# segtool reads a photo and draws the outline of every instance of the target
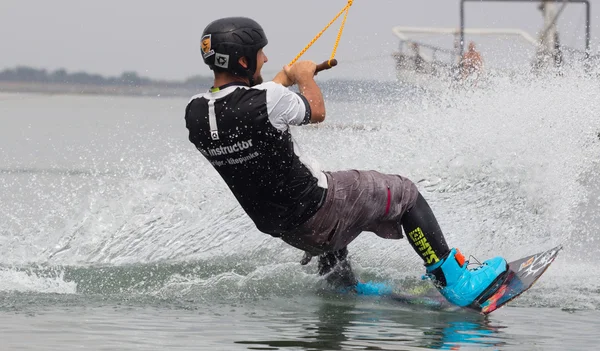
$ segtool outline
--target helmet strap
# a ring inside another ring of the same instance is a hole
[[[256,59],[252,59],[246,56],[248,68],[243,68],[243,66],[241,66],[243,69],[249,81],[251,87],[252,86],[253,86],[255,82],[254,78],[254,74],[256,71],[257,64]]]

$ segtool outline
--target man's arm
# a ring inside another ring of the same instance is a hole
[[[299,89],[300,93],[307,99],[311,108],[311,114],[310,123],[319,123],[324,121],[326,113],[324,101],[321,90],[320,89],[314,80],[313,76],[308,77],[304,77],[300,78],[297,82]]]
[[[314,79],[316,68],[316,64],[311,61],[300,61],[292,66],[285,66],[283,70],[278,73],[272,81],[287,87],[297,83],[301,95],[303,95],[309,103],[311,111],[310,123],[319,123],[324,121],[326,114],[324,100],[320,89]]]
[[[274,79],[273,78],[273,82],[283,85],[285,87],[289,87],[293,85],[295,83],[291,81],[283,69],[282,71],[278,72]]]

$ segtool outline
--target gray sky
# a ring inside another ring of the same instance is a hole
[[[270,59],[263,72],[267,79],[297,54],[333,17],[346,4],[348,0],[225,0],[219,1],[197,0],[150,1],[146,0],[108,0],[100,1],[66,0],[43,1],[1,0],[0,5],[0,70],[21,64],[52,70],[63,67],[70,72],[81,70],[115,77],[127,69],[152,78],[181,79],[197,74],[209,75],[210,71],[202,63],[199,48],[200,37],[205,26],[214,19],[227,16],[248,16],[258,21],[265,29],[270,42],[265,51]],[[354,0],[336,57],[341,65],[326,73],[328,77],[365,78],[387,79],[393,76],[393,64],[389,54],[397,48],[397,41],[391,30],[392,26],[459,26],[459,0]],[[467,3],[467,25],[481,27],[520,27],[534,35],[542,26],[541,15],[534,4],[507,3],[472,3]],[[559,22],[563,43],[582,48],[584,28],[584,5],[573,4],[568,6]],[[302,57],[319,62],[329,58],[341,19]],[[592,6],[592,51],[597,52],[600,17],[600,6]]]

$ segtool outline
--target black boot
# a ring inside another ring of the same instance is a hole
[[[321,276],[326,276],[326,281],[333,286],[337,288],[352,288],[356,286],[357,282],[347,257],[348,251],[346,247],[340,250],[319,255],[318,268],[318,274]]]

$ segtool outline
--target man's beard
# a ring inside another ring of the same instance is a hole
[[[253,85],[258,85],[263,83],[263,79],[262,75],[258,75],[258,77],[254,78],[253,81]]]

